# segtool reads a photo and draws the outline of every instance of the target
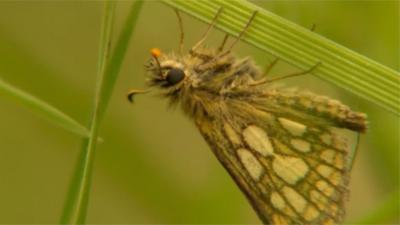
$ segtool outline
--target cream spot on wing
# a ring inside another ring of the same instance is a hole
[[[336,148],[341,150],[348,151],[350,150],[349,147],[347,138],[343,136],[335,136],[332,140],[332,146]],[[337,134],[340,134],[339,131],[335,131],[339,133]]]
[[[319,216],[319,212],[314,206],[310,205],[306,208],[306,209],[303,215],[304,219],[308,220],[306,221],[311,221],[315,219]]]
[[[263,168],[260,163],[257,159],[251,152],[246,149],[240,148],[242,149],[238,149],[237,152],[241,161],[243,165],[249,173],[251,177],[255,180],[258,180],[263,172]]]
[[[311,190],[310,193],[310,200],[315,203],[320,210],[324,210],[326,207],[326,206],[328,199],[319,192],[315,190]]]
[[[272,164],[273,169],[277,175],[285,181],[290,184],[296,184],[300,179],[304,178],[307,173],[309,170],[309,168],[305,162],[300,158],[285,156],[276,155],[273,161],[273,166]]]
[[[316,182],[316,187],[327,196],[332,196],[334,193],[334,188],[329,184],[325,181],[324,180],[320,180]]]
[[[282,210],[285,208],[285,204],[286,205],[284,200],[281,195],[277,192],[272,192],[270,198],[271,203],[273,207],[277,209]]]
[[[318,173],[324,177],[327,178],[331,177],[330,176],[333,172],[333,168],[330,167],[325,165],[319,165],[317,168]]]
[[[253,149],[257,151],[264,156],[271,155],[273,154],[273,148],[269,138],[265,131],[257,126],[252,125],[243,130],[243,135],[245,140],[249,146]]]
[[[292,138],[291,143],[293,147],[301,152],[309,152],[311,150],[311,146],[310,143],[301,139],[293,139]]]
[[[275,117],[270,113],[264,112],[266,111],[259,110],[256,110],[252,111],[252,113],[253,114],[255,118],[259,118],[263,121],[265,121],[270,124],[274,122],[275,121]]]
[[[334,219],[328,218],[330,219],[326,219],[326,220],[322,222],[322,225],[333,225],[336,223],[332,220]]]
[[[303,135],[306,130],[306,126],[300,123],[284,118],[280,118],[278,119],[282,126],[287,130],[293,135],[295,136],[299,136]]]
[[[335,204],[331,204],[329,207],[331,214],[331,215],[335,216],[338,212],[338,206]]]
[[[327,145],[331,145],[332,143],[332,136],[330,134],[326,133],[325,133],[321,135],[320,136],[321,141]]]
[[[307,202],[304,198],[303,196],[302,196],[296,191],[292,188],[287,186],[284,186],[282,189],[283,194],[296,211],[296,212],[301,213],[303,212],[307,204]]]
[[[337,168],[342,169],[344,168],[344,159],[342,155],[338,154],[337,154],[335,158],[335,163],[334,163]]]
[[[284,217],[283,216],[276,213],[275,212],[272,216],[272,224],[277,225],[289,225],[289,221]]]
[[[241,140],[240,138],[232,127],[228,123],[224,123],[224,129],[226,134],[228,138],[232,143],[236,145],[240,145],[241,144]]]
[[[336,171],[331,175],[330,180],[333,183],[331,184],[338,185],[341,183],[342,179],[342,174],[341,176],[340,172]]]
[[[334,163],[335,151],[331,149],[327,149],[323,151],[322,152],[320,155],[321,159],[322,159],[326,162],[332,164]]]

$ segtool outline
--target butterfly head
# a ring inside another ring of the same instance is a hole
[[[188,72],[185,68],[185,64],[177,57],[173,55],[167,55],[161,54],[160,49],[152,49],[151,51],[152,57],[149,62],[146,66],[147,70],[150,71],[150,86],[155,86],[168,91],[176,91],[182,88],[183,85],[188,76]]]
[[[160,89],[163,91],[162,95],[170,99],[170,104],[173,105],[178,102],[183,96],[187,95],[188,91],[192,87],[196,86],[192,74],[185,57],[177,56],[173,54],[165,55],[167,54],[161,54],[160,50],[155,48],[151,50],[152,57],[149,61],[147,65],[145,65],[146,69],[150,72],[150,78],[148,84],[151,87],[147,89],[133,89],[128,92],[127,98],[130,102],[134,102],[134,97],[138,94],[146,93],[150,91],[155,87]]]

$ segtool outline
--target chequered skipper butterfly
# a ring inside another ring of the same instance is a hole
[[[264,224],[289,225],[321,224],[326,225],[340,223],[345,215],[344,204],[348,191],[347,187],[350,171],[347,140],[336,130],[345,129],[360,132],[366,131],[366,115],[352,110],[338,101],[306,92],[297,92],[272,88],[267,85],[271,82],[249,59],[238,59],[231,54],[231,49],[240,39],[256,16],[255,11],[243,30],[228,49],[224,50],[228,35],[218,49],[206,49],[202,44],[222,11],[221,8],[199,42],[191,48],[188,54],[183,55],[183,33],[181,17],[177,11],[181,31],[180,54],[163,54],[157,49],[152,50],[152,58],[146,67],[151,72],[150,85],[160,88],[172,105],[179,103],[186,114],[193,119],[200,132],[222,164],[245,195]],[[312,72],[316,65],[311,70],[286,76],[295,76]],[[129,99],[141,91],[134,90],[128,95]],[[267,68],[268,72],[276,61]]]

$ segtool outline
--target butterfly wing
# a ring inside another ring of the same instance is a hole
[[[348,193],[347,186],[349,178],[349,168],[348,157],[349,147],[345,134],[340,133],[339,128],[347,128],[356,131],[364,131],[366,124],[364,114],[352,112],[349,108],[336,101],[310,94],[270,91],[247,97],[226,99],[218,101],[219,113],[211,116],[196,117],[195,121],[201,133],[212,149],[214,153],[246,196],[264,223],[277,225],[290,224],[321,224],[326,225],[340,223],[344,216],[344,202]]]

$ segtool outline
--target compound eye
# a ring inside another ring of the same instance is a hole
[[[166,76],[166,80],[168,84],[169,85],[171,86],[176,84],[183,80],[185,76],[185,74],[183,70],[175,68],[173,68],[169,70]]]

